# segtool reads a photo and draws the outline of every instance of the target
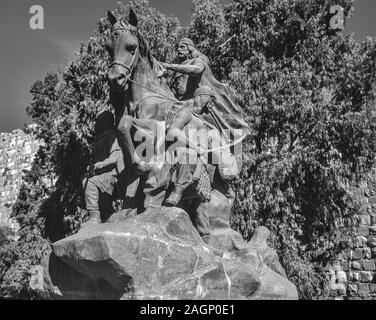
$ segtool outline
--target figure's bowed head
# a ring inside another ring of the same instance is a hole
[[[108,19],[112,26],[110,35],[106,42],[106,48],[110,56],[112,62],[111,63],[107,76],[108,81],[111,87],[120,90],[126,90],[127,83],[134,67],[137,54],[138,43],[137,34],[136,36],[137,30],[138,20],[136,15],[132,9],[130,9],[128,22],[120,21],[109,11],[107,13]]]

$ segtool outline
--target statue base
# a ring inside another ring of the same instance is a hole
[[[142,214],[126,219],[94,226],[53,244],[51,253],[42,261],[31,281],[32,288],[39,291],[46,299],[190,299],[194,300],[209,299],[219,299],[223,300],[234,299],[298,299],[297,291],[294,285],[286,278],[275,254],[267,248],[264,229],[260,231],[250,243],[244,243],[239,233],[230,229],[217,229],[203,241],[194,227],[187,213],[181,209],[161,207],[148,209]]]

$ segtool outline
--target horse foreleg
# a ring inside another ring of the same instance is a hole
[[[123,116],[119,122],[117,130],[118,134],[119,141],[124,154],[125,160],[126,158],[127,163],[132,165],[135,161],[134,160],[134,147],[131,135],[131,127],[132,129],[134,119],[130,116]]]
[[[143,162],[139,163],[135,161],[135,149],[131,134],[131,129],[136,121],[133,117],[125,115],[127,116],[123,116],[119,123],[118,128],[118,133],[121,146],[126,160],[129,165],[134,166],[134,169],[138,175],[143,175],[151,171],[151,166],[147,163]]]

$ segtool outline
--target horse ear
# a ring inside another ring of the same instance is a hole
[[[130,9],[129,16],[129,22],[132,26],[137,27],[138,23],[138,19],[135,13],[132,9]]]
[[[107,11],[107,15],[109,22],[110,20],[111,25],[115,25],[113,24],[117,23],[117,18],[110,12],[112,11]]]

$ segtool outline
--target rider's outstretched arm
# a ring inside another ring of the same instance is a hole
[[[163,66],[167,69],[169,69],[173,71],[185,74],[192,76],[197,76],[201,75],[204,71],[205,70],[205,66],[201,60],[196,58],[192,62],[194,63],[190,64],[181,65],[179,64],[172,64],[162,63]]]

